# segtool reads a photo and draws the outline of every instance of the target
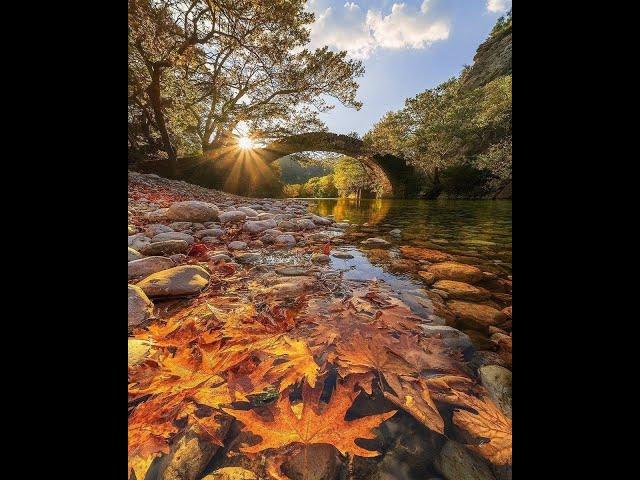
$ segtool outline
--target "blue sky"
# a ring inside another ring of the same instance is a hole
[[[307,8],[316,13],[316,21],[311,29],[312,47],[326,45],[335,50],[347,50],[350,56],[363,60],[366,71],[360,82],[358,97],[364,104],[360,112],[338,105],[332,111],[321,115],[331,132],[342,133],[355,131],[362,135],[387,111],[401,108],[405,99],[457,75],[465,64],[471,64],[477,47],[487,36],[498,18],[512,6],[510,0],[310,0]]]

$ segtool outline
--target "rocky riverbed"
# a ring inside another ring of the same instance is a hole
[[[314,214],[305,201],[290,199],[248,199],[156,176],[129,172],[128,241],[129,418],[130,478],[191,479],[281,478],[330,479],[511,479],[511,277],[459,252],[448,252],[443,244],[406,245],[398,228],[376,237],[350,224]],[[357,449],[343,451],[338,440],[315,443],[306,439],[254,453],[244,446],[260,429],[239,412],[248,410],[271,416],[285,399],[293,410],[317,390],[316,412],[327,412],[342,384],[352,386],[346,425],[388,412],[368,440],[370,456]],[[376,279],[356,273],[364,260],[369,268],[378,268],[385,273]]]

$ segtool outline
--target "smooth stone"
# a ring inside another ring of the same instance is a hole
[[[297,219],[295,222],[295,226],[300,230],[311,230],[317,228],[316,224],[310,219],[304,218],[302,219]],[[279,224],[280,228],[283,228],[280,226]]]
[[[133,366],[137,365],[145,361],[152,349],[152,344],[145,340],[136,339],[132,338],[128,338],[128,365]]]
[[[342,252],[336,252],[332,253],[332,255],[333,257],[341,259],[350,259],[354,258],[354,256],[348,253]]]
[[[219,219],[222,224],[231,223],[235,223],[244,222],[248,214],[240,210],[233,210],[224,212],[219,215]]]
[[[217,253],[209,256],[209,260],[215,264],[223,261],[226,263],[232,262],[233,260],[230,256],[224,253]]]
[[[182,265],[155,273],[136,284],[150,297],[179,296],[197,294],[207,286],[211,275],[202,267],[195,265]]]
[[[330,219],[316,215],[311,215],[311,221],[316,225],[320,225],[327,226],[332,224],[333,223]]]
[[[334,226],[340,229],[345,229],[349,227],[350,225],[349,223],[341,222],[337,222],[339,223],[335,223]]]
[[[248,252],[246,253],[241,253],[234,256],[234,258],[238,263],[243,264],[249,264],[256,263],[260,260],[261,256],[260,254]]]
[[[283,267],[279,267],[275,269],[275,272],[280,275],[287,276],[305,276],[309,275],[310,271],[308,268],[296,266],[285,266]]]
[[[290,231],[295,230],[297,229],[297,225],[293,222],[287,220],[284,220],[277,222],[277,228],[282,231]]]
[[[136,326],[141,324],[151,317],[153,310],[153,304],[146,294],[140,287],[133,285],[128,285],[128,327]]]
[[[221,243],[221,239],[218,237],[214,237],[206,236],[208,237],[203,237],[201,240],[201,242],[206,243],[211,243],[216,244]]]
[[[330,259],[329,255],[324,254],[320,253],[313,253],[311,257],[311,261],[314,263],[329,263]]]
[[[276,297],[281,298],[295,297],[307,292],[312,288],[315,281],[315,277],[303,276],[296,276],[294,277],[282,277],[276,285],[272,286],[269,292]]]
[[[173,228],[162,224],[151,224],[146,226],[145,230],[145,234],[150,237],[153,237],[159,234],[173,232]]]
[[[452,300],[446,304],[449,309],[458,319],[461,323],[475,329],[488,330],[488,326],[496,326],[506,321],[507,317],[503,313],[496,309],[487,305],[473,303],[456,300]]]
[[[211,228],[209,229],[201,230],[195,233],[195,237],[200,238],[211,237],[216,238],[224,235],[225,231],[219,228]]]
[[[128,247],[128,262],[132,262],[132,261],[140,259],[145,257],[141,253],[134,249],[130,247]]]
[[[264,231],[263,235],[260,240],[264,243],[273,243],[276,241],[277,237],[283,234],[284,233],[279,230],[275,229],[269,229]]]
[[[189,249],[189,244],[183,240],[167,240],[158,242],[151,243],[142,249],[141,253],[148,256],[161,255],[169,255],[179,253],[187,253]]]
[[[249,207],[238,207],[236,210],[244,213],[246,218],[247,216],[251,217],[258,217],[259,213],[255,210]]]
[[[450,280],[439,280],[433,284],[433,288],[444,291],[447,293],[450,298],[464,300],[483,300],[488,298],[492,295],[488,290],[462,282]]]
[[[417,267],[417,263],[415,261],[408,259],[392,259],[390,263],[389,268],[392,272],[399,272],[401,273],[406,272],[415,271]]]
[[[149,221],[154,222],[159,222],[163,221],[167,219],[167,213],[168,209],[166,208],[162,208],[151,212],[149,212],[145,214],[145,218]]]
[[[404,257],[415,260],[431,262],[433,263],[446,261],[451,259],[450,255],[449,255],[437,250],[407,246],[403,246],[399,248],[401,253]]]
[[[191,228],[193,224],[192,222],[174,222],[169,224],[169,227],[176,231],[180,231],[187,230]]]
[[[434,274],[437,280],[453,280],[472,284],[479,282],[482,278],[482,271],[476,267],[454,262],[442,262],[429,265],[426,270]]]
[[[128,246],[140,252],[143,248],[151,243],[151,239],[142,233],[138,233],[130,236],[128,236]]]
[[[132,235],[136,233],[137,232],[137,228],[133,225],[128,225],[128,235]]]
[[[178,221],[203,222],[217,220],[219,215],[219,210],[216,205],[206,202],[194,200],[186,201],[173,203],[168,209],[167,214],[167,218]]]
[[[232,241],[234,242],[230,242],[227,246],[230,250],[243,250],[247,248],[247,246],[246,242],[240,241]]]
[[[400,229],[394,229],[390,231],[389,230],[389,235],[396,236],[401,236],[402,232]]]
[[[418,274],[421,278],[427,285],[431,285],[436,281],[436,277],[433,273],[425,271],[419,271]]]
[[[168,257],[177,265],[181,264],[182,263],[187,259],[187,255],[183,254],[174,254]]]
[[[286,246],[290,247],[295,246],[297,242],[294,236],[292,235],[284,234],[282,235],[278,235],[275,239],[275,244],[281,246]]]
[[[252,233],[259,233],[269,229],[273,229],[277,227],[276,222],[272,219],[268,220],[264,220],[250,221],[245,222],[244,227],[243,225],[243,230]]]
[[[392,245],[387,241],[381,238],[373,237],[360,242],[362,245],[378,247],[386,247]]]
[[[448,440],[437,457],[434,463],[439,472],[448,480],[495,480],[495,477],[491,471],[490,467],[478,456],[469,451],[466,447],[452,440]]]
[[[469,336],[463,332],[450,326],[440,325],[422,325],[421,327],[426,337],[433,336],[442,339],[443,343],[449,348],[463,351],[463,352],[474,348]]]
[[[505,307],[507,308],[502,309],[502,313],[504,313],[507,317],[511,319],[512,317],[512,306]]]
[[[192,235],[180,232],[165,232],[167,233],[162,233],[155,236],[151,239],[151,243],[155,243],[170,240],[184,240],[190,245],[194,243],[194,238]]]
[[[507,363],[502,359],[498,353],[492,351],[476,350],[472,355],[469,364],[472,368],[478,369],[484,366],[489,365],[498,365],[503,367],[507,367]]]
[[[261,213],[258,215],[258,219],[261,220],[267,220],[272,219],[276,216],[272,213],[268,213],[264,212],[266,213]]]
[[[136,260],[128,263],[128,280],[135,278],[145,277],[152,274],[175,266],[174,262],[169,258],[158,256],[151,256]]]
[[[478,371],[482,385],[487,389],[490,397],[508,418],[512,419],[512,372],[502,366],[496,365],[489,365],[480,367]]]

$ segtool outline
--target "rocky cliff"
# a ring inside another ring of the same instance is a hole
[[[478,48],[474,57],[474,63],[462,74],[462,82],[465,87],[472,88],[480,87],[497,78],[504,75],[508,75],[512,73],[512,26],[510,20],[505,26],[498,31],[491,34]]]

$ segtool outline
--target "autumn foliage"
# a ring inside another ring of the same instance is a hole
[[[240,273],[226,269],[224,263],[212,266],[212,289],[198,298],[167,306],[163,318],[133,332],[136,338],[151,341],[154,353],[142,363],[129,367],[129,478],[142,479],[155,458],[167,453],[176,436],[190,428],[217,445],[225,445],[225,431],[220,427],[223,416],[235,416],[248,440],[237,449],[239,455],[260,455],[269,452],[269,473],[275,478],[285,478],[279,467],[291,453],[312,444],[332,444],[342,455],[369,457],[380,455],[377,450],[362,445],[361,439],[375,440],[377,427],[402,409],[430,430],[447,436],[442,408],[453,408],[453,424],[467,435],[469,447],[496,465],[511,463],[511,423],[491,401],[484,390],[470,378],[457,353],[448,348],[440,337],[424,335],[420,323],[407,306],[374,284],[355,288],[352,295],[345,298],[309,292],[289,301],[272,299],[267,289],[251,286],[252,304],[242,301],[242,294],[247,294],[247,282],[237,282]],[[357,397],[365,400],[382,399],[388,406],[385,412],[366,415],[351,414]]]

